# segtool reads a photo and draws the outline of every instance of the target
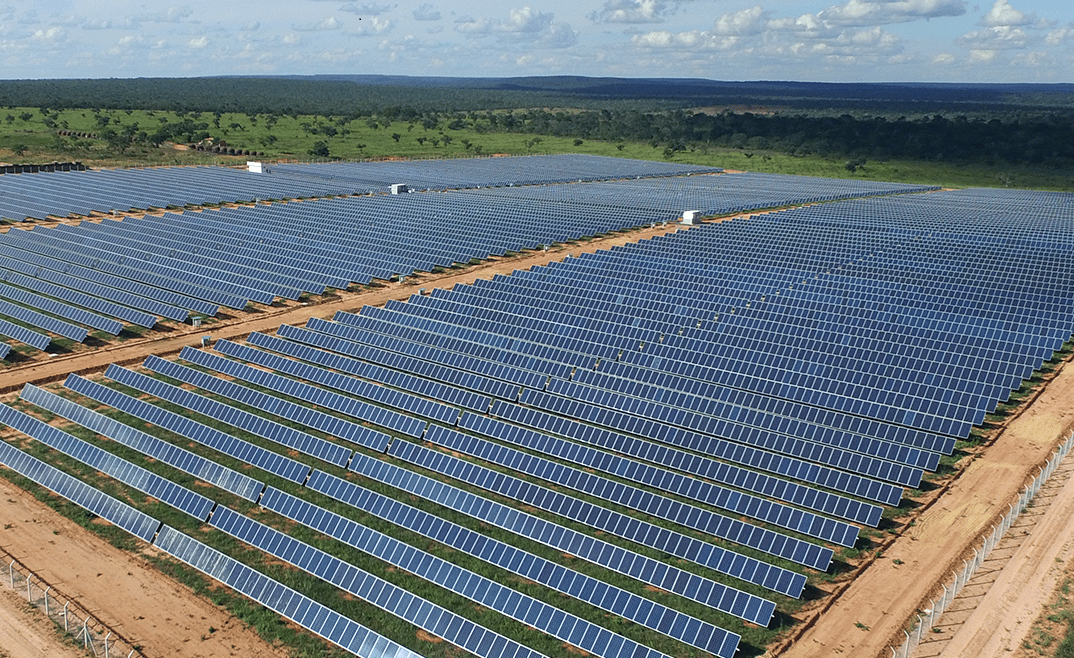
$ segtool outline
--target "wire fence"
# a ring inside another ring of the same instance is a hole
[[[943,613],[949,608],[977,570],[1035,496],[1074,446],[1074,431],[1053,453],[1037,475],[1022,491],[1018,498],[997,525],[992,526],[992,531],[985,539],[980,549],[973,549],[973,557],[963,560],[963,570],[952,572],[953,580],[942,586],[943,592],[938,601],[934,600],[929,601],[930,606],[919,615],[908,630],[904,630],[905,639],[901,647],[890,647],[893,658],[910,658],[925,636],[934,629]]]
[[[91,655],[106,658],[124,658],[144,657],[139,647],[132,643],[95,617],[81,605],[57,592],[54,587],[38,577],[17,559],[0,548],[0,558],[4,559],[7,567],[4,577],[6,584],[26,598],[28,603],[44,612],[45,616],[55,624],[58,630],[76,645],[80,645]]]

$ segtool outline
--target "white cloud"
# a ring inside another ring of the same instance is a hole
[[[818,13],[818,18],[828,24],[851,27],[865,27],[910,22],[925,19],[960,16],[966,13],[967,0],[849,0],[843,4],[834,6]]]
[[[759,4],[754,7],[726,14],[716,19],[713,29],[714,34],[728,36],[749,36],[761,34],[768,28],[770,12],[763,10]]]
[[[1036,18],[1018,10],[1011,6],[1007,0],[996,0],[992,8],[981,20],[979,24],[986,27],[1013,26],[1025,26],[1037,22]]]
[[[606,0],[604,6],[598,11],[592,12],[588,17],[593,21],[599,23],[635,24],[659,23],[664,22],[668,7],[666,3],[656,0]]]
[[[1040,39],[1019,27],[1000,26],[971,32],[961,36],[956,40],[959,45],[971,50],[1023,49]]]
[[[391,30],[396,23],[392,20],[374,16],[368,20],[361,20],[357,26],[351,33],[356,36],[372,36],[382,34]]]
[[[456,31],[468,34],[483,34],[496,33],[519,34],[534,34],[550,27],[554,14],[541,12],[527,6],[510,10],[508,20],[487,18],[475,19],[467,17],[457,20]]]
[[[441,20],[442,16],[441,12],[432,5],[428,3],[423,3],[413,10],[413,19],[420,21],[437,21]]]
[[[393,10],[397,6],[393,5],[378,5],[371,3],[355,3],[351,2],[343,5],[339,10],[357,14],[361,16],[377,16]]]
[[[313,23],[308,23],[292,25],[292,29],[296,31],[330,31],[340,29],[344,24],[333,16],[331,16],[319,22]]]
[[[33,33],[32,37],[35,41],[54,42],[59,42],[65,40],[67,32],[63,27],[57,26],[50,26],[50,27],[37,30]]]
[[[954,64],[957,61],[955,56],[950,53],[942,53],[937,55],[932,59],[932,63],[941,66]]]
[[[187,44],[190,48],[195,49],[203,49],[209,45],[209,40],[206,36],[202,35],[202,36],[190,39]]]

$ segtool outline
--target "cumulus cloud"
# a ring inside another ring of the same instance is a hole
[[[1035,36],[1023,29],[1017,27],[999,26],[988,29],[973,31],[958,38],[957,43],[971,50],[1024,49],[1038,40]]]
[[[527,6],[510,10],[507,20],[489,18],[475,19],[468,17],[459,18],[456,22],[456,30],[463,33],[476,35],[496,33],[519,34],[535,34],[550,27],[554,14],[541,12]]]
[[[842,4],[831,7],[818,13],[818,18],[831,25],[854,27],[865,27],[910,22],[925,19],[960,16],[966,13],[967,0],[849,0]]]
[[[428,3],[423,3],[413,10],[413,19],[420,21],[436,21],[441,20],[442,16],[441,12],[432,5]]]
[[[357,14],[361,16],[377,16],[391,11],[396,7],[393,5],[377,5],[373,3],[355,3],[351,2],[343,5],[339,10]]]
[[[131,20],[136,23],[146,22],[155,23],[179,23],[193,15],[193,11],[189,5],[184,5],[180,6],[172,6],[161,12],[149,14],[142,14],[134,16]]]
[[[668,4],[658,0],[606,0],[600,10],[593,12],[588,16],[593,22],[600,23],[636,24],[660,23],[665,21],[665,17],[669,10]]]
[[[196,49],[203,49],[209,45],[209,40],[206,36],[202,35],[202,36],[190,39],[187,44],[189,48]]]
[[[503,43],[514,43],[521,42],[540,47],[555,48],[566,48],[577,44],[577,33],[566,23],[553,24],[554,14],[535,10],[528,6],[512,9],[506,19],[485,18],[477,19],[467,16],[456,19],[455,31],[473,37],[480,37],[492,35],[499,35]]]
[[[713,34],[728,36],[751,36],[760,34],[768,28],[770,17],[770,12],[763,10],[759,4],[754,7],[726,14],[716,19],[713,28]]]
[[[979,22],[979,25],[987,27],[1014,26],[1025,26],[1037,22],[1036,18],[1016,9],[1010,5],[1007,0],[996,0],[991,9]]]
[[[36,30],[31,37],[36,41],[51,42],[59,42],[64,40],[67,35],[66,31],[63,27],[57,26],[52,26],[45,28]]]
[[[315,22],[293,25],[292,29],[296,31],[328,31],[340,29],[344,24],[333,16],[331,16],[319,22]]]
[[[395,23],[393,20],[374,16],[368,20],[361,20],[357,27],[350,33],[356,36],[372,36],[386,33],[394,27]]]

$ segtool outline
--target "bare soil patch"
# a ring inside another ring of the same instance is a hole
[[[951,482],[899,537],[854,580],[845,584],[823,608],[808,617],[804,626],[774,652],[795,658],[841,656],[869,658],[891,656],[889,646],[902,644],[902,630],[921,604],[935,595],[991,525],[1007,511],[1010,502],[1074,424],[1074,369],[1063,367],[1032,404],[1010,422],[989,447],[978,452],[959,477]],[[1046,571],[1051,565],[1035,565]]]
[[[0,545],[40,576],[140,648],[145,656],[167,658],[178,656],[197,658],[261,656],[283,658],[288,654],[262,640],[256,632],[180,583],[156,570],[142,555],[121,550],[60,515],[22,489],[0,479]],[[5,625],[25,641],[6,642],[0,630],[0,646],[12,653],[12,658],[69,655],[60,636],[37,610],[21,614],[26,602],[3,594],[0,598],[0,629]],[[23,653],[23,643],[42,649],[42,653]],[[40,619],[41,625],[35,624],[33,615]],[[80,651],[70,655],[87,655]]]

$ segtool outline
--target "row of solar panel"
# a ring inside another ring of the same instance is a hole
[[[363,525],[271,487],[260,500],[263,506],[378,558],[397,568],[406,570],[494,610],[596,655],[612,657],[623,649],[630,654],[639,651],[654,658],[663,658],[663,654],[653,651],[584,620],[498,583]],[[346,481],[335,478],[321,486],[311,478],[309,487],[336,498],[332,487],[346,485]]]
[[[779,450],[779,445],[795,440],[770,432],[757,432],[755,428],[743,424],[717,419],[703,428],[706,434],[730,438],[740,441]],[[901,484],[916,483],[920,478],[920,471],[917,467],[902,468],[895,464],[871,466],[868,474],[875,476],[882,472],[899,479],[889,480]],[[822,445],[809,442],[797,441],[798,446],[796,450],[799,454],[828,452],[827,460],[836,460],[832,465],[842,464],[844,468],[850,460],[869,459],[860,455],[854,456],[838,451],[834,452]],[[441,323],[433,325],[431,321],[424,321],[420,319],[412,321],[439,331],[426,331],[424,335],[417,338],[426,338],[438,344],[444,344],[445,339],[429,338],[434,336],[450,334],[450,326]],[[382,315],[390,312],[384,309],[375,310],[367,308],[363,309],[363,316],[349,316],[338,312],[336,318],[365,326],[376,324],[365,314]],[[408,333],[400,330],[398,326],[385,323],[379,328],[382,332],[406,338],[411,337]],[[930,466],[933,460],[938,460],[939,455],[934,453],[917,455],[925,462],[924,466]],[[322,322],[310,322],[308,326],[321,330],[339,331]],[[475,330],[462,329],[454,332],[472,338],[482,338]],[[510,346],[524,351],[525,347],[515,341]],[[552,357],[551,348],[543,350],[533,349]],[[560,364],[569,372],[572,368],[570,364]],[[454,342],[451,347],[467,349]],[[635,416],[633,421],[627,421],[634,425],[640,420]],[[502,350],[494,354],[498,358],[502,357]],[[524,390],[524,396],[531,392]],[[407,320],[407,316],[402,316],[402,320]]]
[[[771,602],[753,602],[738,591],[676,567],[528,513],[469,492],[436,479],[373,457],[357,454],[349,469],[366,477],[410,493],[481,521],[655,586],[741,617],[745,608],[754,610],[749,619],[762,619],[771,614]],[[731,551],[693,540],[694,545],[670,549],[672,553],[719,572],[796,598],[800,597],[805,584],[805,576]],[[425,449],[401,441],[395,452],[412,463],[419,463],[415,456],[425,454]],[[642,541],[636,533],[632,537],[647,547],[660,548],[661,544],[654,539],[656,532],[650,532]],[[586,519],[585,524],[595,528],[607,526],[607,519]],[[615,534],[626,537],[630,532],[620,528]],[[685,537],[671,531],[672,536]]]
[[[166,429],[232,457],[253,465],[295,483],[304,482],[310,470],[310,466],[260,447],[157,406],[129,396],[115,390],[73,374],[65,382],[65,386],[78,393],[148,422]]]
[[[186,494],[179,506],[204,521],[213,505],[211,501],[169,482],[27,415],[5,406],[0,406],[0,421],[38,438],[145,492],[174,504],[177,491]],[[565,592],[581,597],[622,616],[637,616],[636,621],[654,628],[660,626],[678,638],[722,656],[737,645],[737,637],[699,620],[688,618],[677,621],[677,613],[617,589],[607,590],[607,585],[560,567],[555,574],[558,580],[570,576],[569,583],[561,586]],[[525,555],[509,555],[501,551],[492,551],[491,540],[479,540],[477,533],[470,533],[467,552],[495,557],[500,566],[512,565],[516,572],[524,562],[528,570],[523,574],[547,581],[550,565],[531,555],[525,560],[516,559]],[[377,497],[376,502],[367,502],[364,509],[398,522],[406,519],[409,525],[421,524],[422,520],[413,518],[417,510],[395,503],[395,514],[390,514],[385,506],[393,503],[388,499],[364,490],[367,495]],[[213,516],[212,526],[227,528],[244,518],[222,507]],[[742,599],[734,608],[740,616],[745,614],[745,602],[753,599],[746,594],[727,596],[729,601]],[[265,505],[271,508],[273,497],[286,495],[271,489],[266,492]],[[772,612],[771,604],[758,599],[759,603],[750,604],[755,614],[759,605],[766,605],[769,619]],[[315,489],[326,488],[315,473],[309,485]],[[340,486],[354,486],[333,478],[332,488],[338,492]],[[393,545],[382,548],[390,554],[402,545]],[[354,568],[347,565],[343,573],[353,576]],[[250,541],[255,545],[264,548],[275,548],[257,541]],[[284,535],[261,526],[278,539]],[[478,541],[484,541],[485,550],[475,550]],[[350,495],[342,498],[355,503],[357,498]],[[425,522],[432,521],[436,518],[426,514]],[[761,622],[752,613],[749,620]],[[337,570],[330,580],[341,576]],[[569,639],[572,635],[563,635],[562,639]],[[431,535],[443,541],[447,538]],[[304,516],[295,520],[309,519]],[[454,541],[460,540],[456,533]]]
[[[311,489],[474,557],[653,630],[660,630],[685,643],[705,650],[717,652],[727,637],[713,625],[626,591],[503,542],[497,541],[345,480],[316,470],[306,485]],[[723,587],[722,593],[726,599],[724,611],[766,626],[775,607],[762,599]],[[448,563],[430,561],[430,554],[419,550],[412,558],[404,558],[403,569],[436,583],[436,573]],[[499,592],[479,592],[484,581],[477,573],[463,569],[464,577],[479,579],[460,589],[448,588],[484,605],[497,600]],[[403,545],[375,535],[368,541],[362,539],[354,542],[361,550],[380,556]],[[302,513],[292,513],[292,517],[302,522],[327,513],[324,509],[307,503]],[[768,616],[762,620],[757,615],[766,603]],[[387,541],[388,546],[371,549],[377,540]],[[540,614],[547,611],[535,598],[529,605],[542,607]],[[735,605],[740,594],[742,601]]]
[[[123,460],[79,440],[74,437],[9,407],[0,406],[0,421],[38,438],[143,491],[168,502],[174,501],[176,491],[183,492],[197,504],[196,510],[179,506],[204,521],[213,505],[211,501],[149,473]],[[570,576],[570,585],[563,584],[563,591],[580,596],[600,606],[610,592],[615,595],[607,598],[611,611],[625,616],[652,604],[620,590],[605,592],[608,586],[560,566],[555,574],[558,580]],[[665,625],[670,622],[683,640],[720,654],[729,640],[729,634],[706,623],[687,618],[682,622],[676,622],[674,612],[658,605],[652,612],[636,620],[643,624],[649,619],[655,620],[648,624],[655,628],[658,622]],[[366,501],[362,509],[420,531],[417,526],[437,520],[431,516],[390,500],[377,494],[363,490],[367,496],[377,497],[375,501]],[[506,555],[503,551],[491,551],[490,539],[479,539],[476,534],[458,527],[449,542],[448,537],[431,534],[432,538],[451,543],[462,540],[458,533],[469,533],[468,552],[497,557],[493,561],[501,566],[512,565],[517,572],[522,563],[517,556]],[[549,578],[539,574],[550,571],[545,564],[532,555],[524,562],[529,570],[523,574],[543,581]],[[721,589],[723,595],[729,602],[726,606],[741,616],[745,613],[746,602],[753,599],[746,594],[729,595]],[[238,519],[246,519],[222,507],[213,516],[213,526],[226,528]],[[331,582],[342,574],[352,574],[357,570],[341,562],[335,566],[344,570],[327,579]],[[759,603],[749,604],[754,611],[761,605],[766,606],[768,619],[772,612],[772,604],[758,599]],[[63,400],[39,389],[30,396]],[[323,488],[315,472],[310,485],[314,489]],[[477,551],[474,547],[478,541],[484,542],[486,550]],[[250,541],[261,548],[275,548],[256,541]],[[751,614],[749,620],[762,623],[761,619]],[[350,502],[360,502],[352,495],[345,498]],[[339,480],[334,486],[351,486]],[[395,505],[394,514],[387,512],[391,505]],[[734,606],[729,601],[743,599]],[[275,536],[279,533],[263,527]],[[415,514],[425,515],[422,519],[415,518]],[[220,524],[218,515],[227,520]]]
[[[858,530],[852,526],[825,519],[743,494],[734,494],[730,491],[718,486],[707,486],[704,496],[696,499],[728,510],[789,528],[811,536],[845,545],[854,545]],[[291,371],[304,379],[312,381],[322,380],[331,373],[323,371],[318,375],[313,367],[295,362],[286,363],[290,360],[272,356],[252,349],[225,343],[224,353],[267,366],[278,371]],[[562,484],[565,475],[550,463],[546,463],[540,469],[532,470],[532,474],[547,479],[553,472]],[[465,427],[483,434],[488,425],[474,424],[472,414],[465,414],[463,420],[471,419]],[[203,363],[207,362],[206,356],[201,355],[195,356],[195,350],[184,352],[185,358],[196,359]],[[235,367],[224,361],[213,360],[215,367],[235,371]],[[650,466],[649,479],[656,480],[666,477]],[[500,422],[501,433],[492,435],[496,438],[507,438],[501,434],[514,430]],[[439,420],[453,425],[459,413],[454,409],[450,417]],[[659,498],[648,503],[654,507],[665,507]],[[585,475],[580,473],[573,473],[573,481]],[[679,516],[697,516],[693,512],[685,513]],[[389,406],[401,407],[396,403],[389,402]],[[578,487],[577,482],[572,482],[570,486]],[[612,498],[598,493],[599,497]],[[518,468],[518,464],[511,464],[513,468]],[[635,498],[641,495],[638,491]],[[605,482],[603,486],[612,484]],[[664,486],[656,486],[658,490]]]
[[[888,504],[896,504],[901,496],[901,488],[815,464],[809,464],[792,456],[769,452],[655,423],[641,423],[623,417],[620,427],[626,429],[641,427],[649,428],[645,436],[678,446],[692,448],[721,459],[810,482]],[[478,371],[516,381],[511,375],[514,370],[495,363],[462,356],[440,351],[392,337],[374,334],[313,318],[307,325],[320,330],[338,332],[347,336],[349,340],[286,325],[281,327],[279,335],[308,345],[369,358],[370,352],[362,345],[351,340],[359,340],[401,353],[419,354],[433,363],[458,366],[471,371]],[[873,461],[867,465],[876,473],[888,473],[893,466]],[[532,378],[523,382],[532,386],[543,386],[544,377],[531,372]],[[894,478],[913,478],[908,468],[901,475],[896,467]],[[266,341],[253,334],[253,343],[261,345]],[[515,394],[501,397],[514,401]],[[280,344],[276,342],[269,346],[275,350]],[[827,461],[833,461],[833,456],[827,455]],[[477,390],[488,391],[486,386]],[[621,441],[617,437],[613,445]],[[588,428],[593,426],[578,424]]]

